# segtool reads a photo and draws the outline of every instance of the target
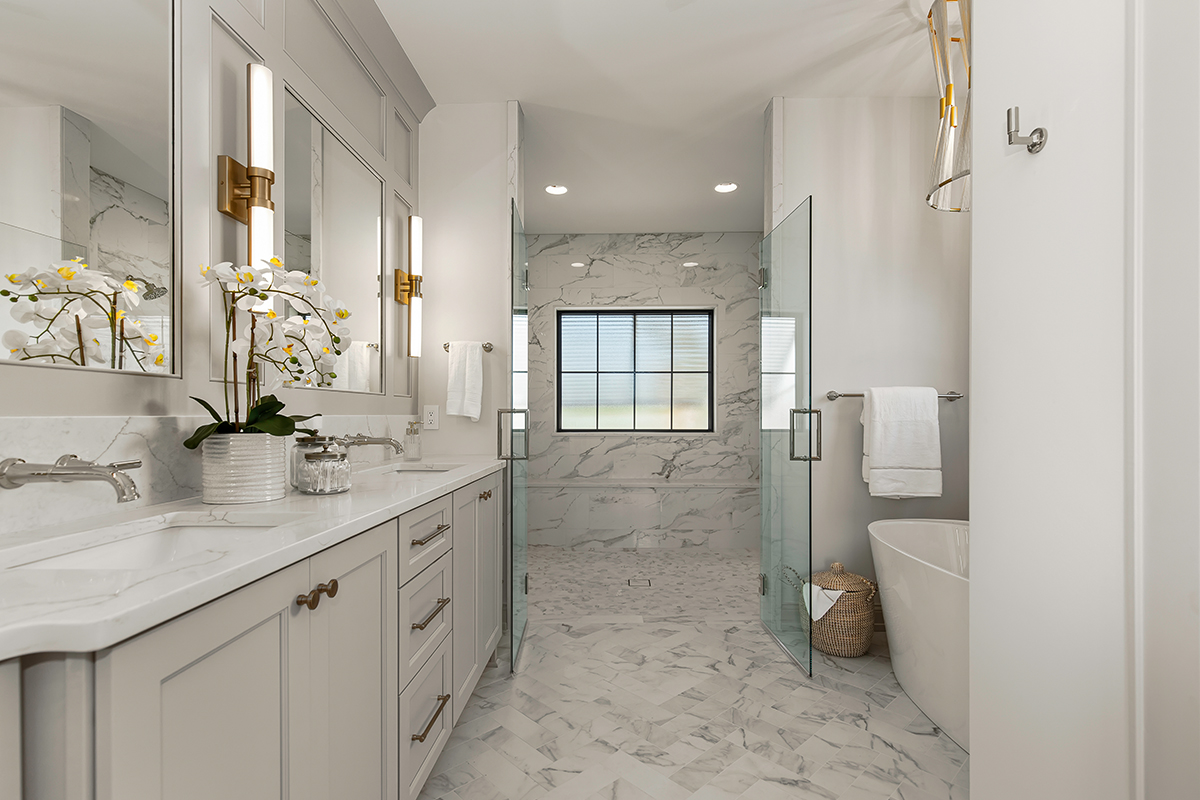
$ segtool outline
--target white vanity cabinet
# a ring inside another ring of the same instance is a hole
[[[397,523],[392,520],[96,655],[96,800],[170,798],[206,800],[216,797],[290,798],[300,800],[395,798],[398,784],[395,751],[397,673],[396,648]]]
[[[461,714],[499,640],[501,629],[501,506],[500,473],[496,473],[453,492],[454,520],[453,570],[454,574],[453,638],[454,720]]]
[[[21,694],[20,663],[18,659],[0,662],[0,800],[20,800],[22,791],[21,709]]]

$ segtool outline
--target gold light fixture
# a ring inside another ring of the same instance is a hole
[[[926,202],[934,209],[954,212],[971,210],[970,94],[971,63],[971,0],[935,0],[928,15],[929,33],[940,97],[940,119]],[[951,3],[956,8],[953,15],[950,10]]]
[[[409,306],[408,321],[408,356],[413,357],[420,357],[422,342],[422,317],[423,229],[422,218],[414,215],[409,217],[409,273],[399,269],[395,270],[395,298],[397,302]]]
[[[271,198],[271,188],[274,182],[273,76],[271,70],[261,64],[251,63],[247,65],[248,140],[247,167],[226,154],[218,157],[218,188],[217,207],[220,212],[248,226],[247,264],[257,267],[274,256],[274,204]]]

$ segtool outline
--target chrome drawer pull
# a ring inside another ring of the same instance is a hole
[[[432,718],[429,722],[424,731],[420,734],[412,734],[411,740],[418,742],[424,742],[432,730],[437,721],[440,717],[448,702],[451,698],[450,694],[437,696],[440,703]]]
[[[414,539],[410,542],[414,546],[424,546],[442,533],[450,529],[452,525],[444,523],[438,525],[438,527],[428,536],[423,539]]]
[[[451,601],[451,598],[448,597],[444,598],[439,598],[437,606],[425,620],[421,623],[412,623],[412,630],[425,630],[444,609]]]

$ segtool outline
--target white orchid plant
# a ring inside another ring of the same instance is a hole
[[[281,415],[284,404],[272,394],[262,395],[264,389],[271,393],[283,386],[332,386],[338,356],[350,345],[351,337],[347,322],[352,313],[341,303],[328,295],[319,279],[300,271],[288,271],[277,257],[259,267],[245,266],[235,269],[230,261],[201,267],[203,283],[221,289],[225,328],[223,371],[225,415],[221,415],[208,403],[196,397],[216,421],[200,427],[184,444],[193,449],[213,433],[251,432],[287,436],[297,431],[296,424],[313,416]],[[243,420],[239,407],[244,385],[246,415]],[[290,306],[294,313],[285,317],[274,309]]]
[[[167,358],[163,341],[130,313],[140,304],[139,292],[146,288],[131,277],[122,282],[89,266],[80,258],[53,263],[45,269],[32,268],[20,273],[9,273],[0,280],[0,296],[12,302],[11,315],[24,329],[11,329],[3,334],[2,341],[10,359],[29,362],[69,364],[160,372],[165,370]]]

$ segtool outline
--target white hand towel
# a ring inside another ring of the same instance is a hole
[[[815,621],[820,619],[831,609],[843,592],[842,590],[829,590],[815,586],[810,582],[805,582],[802,596],[811,619]]]
[[[871,495],[896,499],[919,497],[940,497],[942,492],[940,435],[937,390],[929,387],[889,387],[868,389],[865,395],[861,420],[864,427],[863,476]]]
[[[447,395],[447,414],[468,417],[474,422],[478,421],[480,415],[482,399],[483,367],[482,362],[483,350],[481,342],[450,342]]]

